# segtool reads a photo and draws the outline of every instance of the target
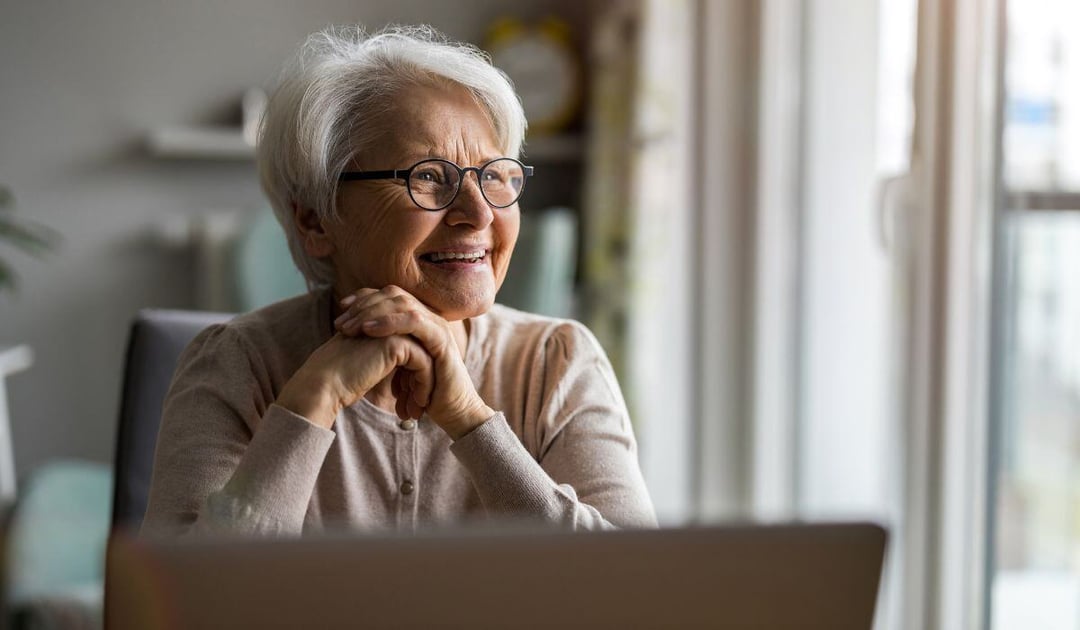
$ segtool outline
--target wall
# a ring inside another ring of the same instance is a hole
[[[184,247],[170,244],[160,235],[180,231],[189,217],[209,210],[247,207],[262,203],[252,164],[161,161],[147,156],[141,144],[146,131],[159,125],[232,123],[233,111],[246,86],[271,86],[282,62],[305,34],[331,23],[429,22],[456,39],[480,40],[490,20],[505,14],[509,5],[525,18],[558,13],[582,30],[588,3],[562,1],[508,4],[497,0],[364,2],[353,0],[174,2],[137,0],[67,1],[5,2],[0,31],[0,180],[15,191],[20,215],[58,229],[65,241],[57,254],[42,262],[15,255],[9,257],[23,280],[19,295],[0,295],[0,345],[28,343],[37,354],[34,367],[8,381],[19,477],[48,460],[64,456],[111,462],[127,328],[137,309],[147,306],[190,308],[193,303],[192,258]]]

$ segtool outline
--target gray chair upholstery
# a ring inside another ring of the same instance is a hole
[[[132,326],[128,345],[115,456],[112,522],[113,529],[137,531],[145,513],[163,402],[181,353],[191,340],[207,326],[228,320],[233,315],[220,313],[146,309],[140,311]]]

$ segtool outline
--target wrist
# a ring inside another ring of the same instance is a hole
[[[295,378],[288,381],[274,402],[280,406],[294,413],[323,428],[330,429],[334,423],[341,407],[337,397],[327,388],[315,383],[310,383]]]
[[[454,441],[460,439],[491,418],[496,412],[481,401],[481,402],[456,415],[454,421],[445,424],[443,428]]]

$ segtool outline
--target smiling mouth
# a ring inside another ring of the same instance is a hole
[[[483,262],[488,255],[488,251],[484,249],[459,252],[433,252],[421,255],[420,258],[427,262],[435,264],[451,264],[456,263],[473,264]]]

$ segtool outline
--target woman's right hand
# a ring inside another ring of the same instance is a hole
[[[393,373],[393,385],[397,399],[397,414],[403,418],[419,418],[429,402],[433,386],[432,360],[425,350],[413,339],[402,334],[383,338],[361,337],[350,337],[337,333],[331,339],[315,350],[282,389],[275,403],[304,417],[316,425],[330,429],[341,409],[353,404]]]

